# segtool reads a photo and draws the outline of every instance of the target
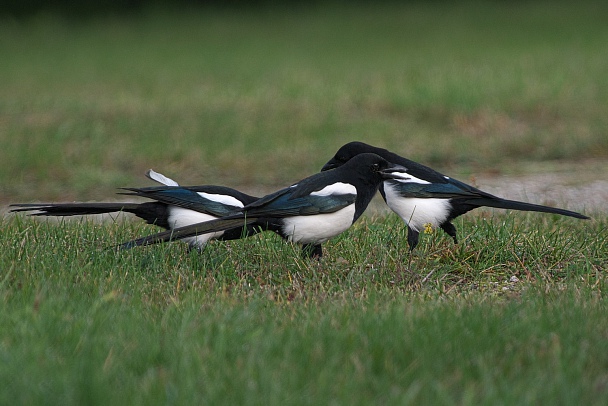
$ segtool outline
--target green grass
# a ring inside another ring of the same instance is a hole
[[[120,186],[142,182],[143,171],[153,166],[193,182],[222,183],[248,187],[284,185],[318,169],[340,145],[355,138],[382,145],[422,162],[458,173],[479,170],[498,170],[531,160],[579,159],[608,156],[608,76],[608,27],[603,19],[608,10],[605,2],[538,2],[498,2],[418,3],[344,7],[339,5],[246,11],[204,9],[145,12],[141,15],[92,19],[81,22],[44,14],[21,21],[4,18],[0,25],[0,122],[2,200],[30,200],[38,198],[103,199]]]
[[[604,404],[608,399],[608,327],[605,302],[608,229],[605,215],[588,223],[546,215],[514,215],[458,221],[463,243],[455,247],[443,234],[424,235],[419,250],[410,255],[406,248],[404,227],[396,217],[368,219],[326,245],[326,255],[320,263],[302,260],[298,249],[268,234],[239,241],[211,244],[203,254],[189,253],[184,245],[177,243],[116,253],[106,247],[153,230],[138,223],[42,222],[20,217],[3,219],[0,243],[2,278],[0,282],[0,379],[3,383],[0,404],[467,404]]]

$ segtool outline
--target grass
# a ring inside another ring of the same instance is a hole
[[[608,102],[606,9],[606,2],[537,2],[511,4],[479,2],[362,5],[347,7],[328,5],[295,9],[154,11],[132,16],[119,16],[77,21],[45,14],[24,20],[3,19],[0,30],[0,53],[5,56],[0,67],[0,140],[5,147],[1,152],[0,182],[4,201],[45,199],[105,199],[116,187],[142,182],[142,173],[151,166],[182,176],[184,181],[232,184],[239,187],[282,186],[318,169],[340,145],[355,138],[382,145],[420,161],[454,173],[488,170],[497,171],[520,162],[563,159],[576,160],[608,157],[606,106]]]
[[[590,222],[537,214],[494,215],[480,210],[456,222],[462,243],[456,246],[440,232],[424,235],[417,251],[408,253],[404,226],[395,216],[367,218],[325,246],[326,256],[321,263],[302,260],[298,249],[269,235],[209,246],[202,255],[188,252],[180,243],[116,253],[105,248],[154,230],[136,222],[38,221],[17,215],[0,218],[0,404],[606,404],[608,400],[608,326],[606,318],[607,217],[598,212]],[[509,171],[536,166],[569,168],[582,160],[607,157],[608,102],[606,2],[413,2],[366,6],[317,5],[290,10],[278,8],[254,10],[148,10],[139,15],[109,16],[79,21],[44,14],[21,20],[0,16],[0,203],[109,199],[120,186],[143,186],[142,173],[151,166],[185,183],[225,184],[256,192],[281,187],[318,170],[342,143],[357,139],[384,146],[454,175]]]
[[[326,244],[326,255],[320,263],[301,260],[298,249],[268,234],[230,243],[212,243],[203,254],[191,253],[180,243],[121,252],[103,249],[151,229],[138,223],[42,222],[22,217],[5,218],[2,223],[0,302],[0,379],[4,384],[0,404],[108,404],[325,404],[334,402],[344,404],[498,404],[604,404],[608,398],[606,305],[605,301],[608,230],[605,216],[589,222],[538,215],[514,215],[458,221],[463,244],[455,246],[442,234],[423,235],[420,251],[407,253],[404,228],[396,217],[365,219],[344,235]]]

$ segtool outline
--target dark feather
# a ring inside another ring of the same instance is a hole
[[[34,216],[71,216],[101,214],[116,212],[126,212],[131,213],[151,224],[157,225],[164,228],[169,228],[166,212],[167,208],[165,204],[155,202],[137,203],[122,203],[60,203],[38,204],[12,204],[11,212],[16,212],[37,211],[29,215]]]
[[[117,248],[122,249],[129,249],[139,246],[155,244],[194,236],[202,234],[210,233],[232,229],[239,229],[256,220],[255,218],[235,217],[237,218],[224,218],[195,224],[151,235],[120,244]]]

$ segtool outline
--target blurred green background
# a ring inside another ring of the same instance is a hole
[[[317,171],[345,141],[360,140],[381,146],[454,175],[511,170],[530,162],[583,162],[608,156],[608,1],[337,2],[187,2],[171,3],[134,1],[123,3],[73,3],[8,2],[0,15],[0,204],[41,200],[97,200],[113,198],[117,187],[149,185],[142,173],[152,167],[185,184],[226,184],[248,191],[284,186]]]

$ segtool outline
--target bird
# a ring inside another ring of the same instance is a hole
[[[163,185],[159,187],[135,188],[122,188],[129,192],[120,194],[134,195],[154,200],[150,202],[138,203],[119,202],[111,203],[84,203],[80,202],[66,203],[12,204],[12,212],[36,212],[29,215],[38,216],[68,216],[98,214],[117,212],[128,212],[144,220],[149,224],[156,225],[168,230],[219,218],[239,210],[246,205],[258,200],[258,197],[249,195],[228,187],[212,185],[194,186],[181,186],[174,180],[150,169],[145,173],[148,178]],[[230,240],[237,239],[257,233],[261,229],[252,227],[244,229],[240,228],[230,229],[215,233],[191,237],[184,239],[190,248],[201,251],[210,239]]]
[[[377,155],[364,153],[358,155],[338,168],[317,173],[289,186],[244,206],[239,212],[211,221],[203,222],[140,238],[119,245],[119,249],[126,249],[211,233],[231,228],[256,225],[264,229],[273,231],[289,242],[301,244],[309,257],[320,259],[323,253],[321,244],[347,230],[362,214],[384,180],[394,178],[405,172],[405,168],[391,163]]]
[[[419,244],[419,233],[429,225],[434,228],[440,227],[453,239],[454,243],[458,244],[457,231],[452,222],[457,217],[482,206],[495,208],[552,213],[582,219],[589,219],[589,217],[573,211],[501,198],[447,176],[431,168],[405,158],[388,150],[357,141],[344,144],[329,161],[323,166],[322,170],[332,170],[346,164],[360,154],[371,153],[377,154],[390,162],[408,168],[402,177],[385,180],[380,187],[380,192],[388,207],[393,211],[406,223],[408,230],[407,240],[411,251]]]

